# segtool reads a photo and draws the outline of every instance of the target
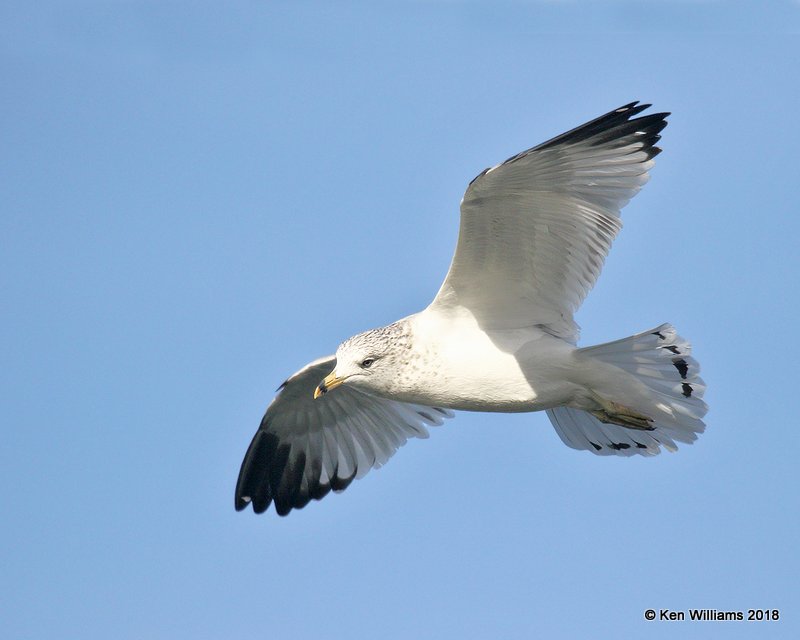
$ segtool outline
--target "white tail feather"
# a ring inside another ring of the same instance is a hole
[[[635,410],[651,419],[653,428],[649,430],[636,429],[602,422],[585,410],[564,406],[546,410],[561,440],[571,448],[587,450],[598,455],[654,455],[659,453],[662,446],[669,451],[677,450],[676,442],[692,443],[706,426],[702,420],[708,408],[702,398],[706,387],[699,375],[699,364],[690,356],[691,346],[667,323],[656,328],[624,339],[578,350],[577,357],[586,361],[598,361],[615,367],[619,375],[614,377],[615,396],[607,398]]]

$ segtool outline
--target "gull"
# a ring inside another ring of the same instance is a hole
[[[677,442],[692,443],[704,429],[704,385],[688,342],[668,323],[611,343],[578,348],[579,328],[572,317],[597,279],[613,239],[621,229],[620,211],[648,180],[668,112],[634,117],[652,105],[632,102],[483,171],[469,183],[460,207],[460,229],[455,253],[442,286],[428,308],[385,326],[346,339],[332,355],[313,361],[286,380],[267,410],[242,462],[235,493],[235,508],[265,512],[273,502],[279,516],[346,488],[353,480],[382,465],[410,438],[427,438],[427,427],[440,425],[457,410],[495,412],[546,411],[559,437],[568,447],[606,456],[656,455],[662,448],[674,452]]]

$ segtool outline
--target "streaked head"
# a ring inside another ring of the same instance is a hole
[[[336,365],[334,371],[323,380],[313,393],[315,399],[345,383],[364,390],[378,393],[389,390],[394,384],[398,368],[406,361],[409,349],[409,334],[407,324],[401,321],[391,325],[359,334],[348,339],[339,346],[336,353]]]

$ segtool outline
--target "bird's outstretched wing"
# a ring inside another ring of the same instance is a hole
[[[468,309],[484,329],[511,329],[539,324],[560,337],[575,343],[579,333],[572,316],[596,281],[611,244],[620,227],[619,212],[648,179],[648,172],[661,149],[655,146],[666,123],[667,112],[631,118],[650,106],[633,102],[485,170],[470,183],[462,200],[459,238],[449,272],[430,309],[445,313],[460,306]]]
[[[287,380],[267,410],[244,458],[236,487],[235,506],[238,511],[252,503],[255,513],[262,513],[274,500],[276,512],[284,516],[294,508],[302,508],[312,499],[320,500],[331,491],[342,491],[356,478],[363,477],[370,469],[382,466],[409,437],[428,438],[427,425],[439,425],[454,414],[449,410],[399,402],[366,394],[346,385],[315,400],[313,396],[315,388],[336,365],[336,357],[330,356],[312,362]]]

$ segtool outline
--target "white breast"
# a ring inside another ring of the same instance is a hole
[[[562,403],[574,390],[566,383],[564,371],[570,366],[569,357],[575,347],[534,327],[484,332],[473,316],[466,311],[444,315],[427,310],[411,317],[414,350],[419,354],[419,367],[429,374],[420,377],[420,384],[409,390],[406,401],[466,410],[511,412],[536,410]]]

